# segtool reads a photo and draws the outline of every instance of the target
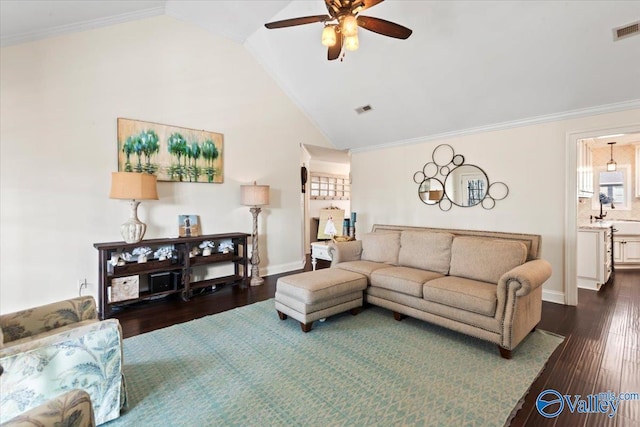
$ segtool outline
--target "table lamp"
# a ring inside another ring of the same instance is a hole
[[[251,276],[250,285],[255,286],[262,285],[264,281],[259,274],[259,266],[260,260],[259,256],[258,235],[258,216],[261,211],[260,206],[269,204],[269,185],[257,185],[255,181],[253,185],[241,185],[241,203],[246,206],[251,206],[250,211],[253,217],[252,251],[251,260]]]
[[[120,228],[121,233],[126,243],[136,243],[141,241],[146,231],[146,225],[139,220],[137,216],[137,210],[140,200],[158,200],[157,187],[157,177],[151,174],[130,172],[112,172],[110,198],[115,199],[126,199],[131,200],[131,210],[129,220],[122,224]]]

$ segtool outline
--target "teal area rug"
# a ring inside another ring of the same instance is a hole
[[[374,307],[366,309],[355,317],[345,313],[314,324],[313,330],[305,335],[294,319],[278,320],[273,299],[123,340],[125,367],[130,409],[107,426],[390,426],[394,425],[503,426],[563,338],[540,331],[533,332],[514,352],[512,361],[501,359],[496,346],[411,318],[396,322],[389,311]]]

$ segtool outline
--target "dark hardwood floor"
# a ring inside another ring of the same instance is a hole
[[[547,366],[532,386],[522,407],[512,421],[511,426],[640,426],[640,401],[622,402],[615,417],[611,418],[601,414],[572,414],[566,409],[556,418],[548,419],[539,415],[535,407],[535,402],[539,393],[548,389],[553,389],[565,394],[584,396],[602,392],[640,392],[640,270],[617,270],[607,285],[598,292],[579,289],[579,306],[573,307],[544,302],[540,329],[563,335],[565,340],[548,361]],[[120,320],[125,338],[274,297],[276,280],[280,275],[265,277],[265,284],[259,287],[241,286],[225,286],[211,293],[196,296],[186,303],[177,298],[168,298],[136,305],[116,313],[115,317]],[[319,261],[318,268],[328,267],[328,262]],[[496,358],[500,356],[496,347]]]

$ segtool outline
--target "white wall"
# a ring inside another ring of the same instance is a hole
[[[352,153],[352,210],[358,212],[357,235],[370,231],[373,224],[395,224],[532,233],[543,235],[542,257],[552,263],[553,275],[544,286],[545,299],[556,301],[564,299],[564,247],[566,190],[565,185],[567,134],[580,131],[612,128],[640,122],[640,109],[627,111],[482,133],[435,141]],[[477,165],[485,171],[491,182],[502,181],[508,185],[510,192],[506,199],[497,202],[493,210],[486,210],[479,206],[464,208],[453,206],[450,211],[444,212],[437,207],[423,204],[418,197],[418,185],[413,182],[413,175],[429,162],[434,148],[443,143],[450,144],[457,154],[464,155],[465,163]]]
[[[302,221],[299,186],[300,143],[329,146],[328,141],[286,96],[243,46],[164,16],[1,49],[1,94],[0,175],[1,203],[0,312],[7,312],[78,295],[77,279],[88,278],[88,294],[97,295],[97,251],[92,247],[95,242],[120,241],[119,226],[128,216],[128,203],[108,198],[111,172],[117,169],[116,118],[123,117],[224,133],[224,184],[159,183],[159,201],[143,201],[138,214],[149,227],[145,238],[176,236],[178,214],[199,214],[205,233],[239,231],[251,233],[251,217],[247,207],[240,206],[239,185],[254,181],[271,186],[271,203],[260,216],[262,274],[271,274],[301,267],[302,242],[301,231],[290,224]]]

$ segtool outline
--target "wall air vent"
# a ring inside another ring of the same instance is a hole
[[[615,41],[632,36],[640,34],[640,21],[636,21],[636,22],[626,25],[622,27],[615,28],[613,29],[614,41]]]
[[[355,110],[358,114],[362,114],[366,112],[371,111],[372,109],[371,105],[367,105],[369,104],[362,106],[355,109]]]

